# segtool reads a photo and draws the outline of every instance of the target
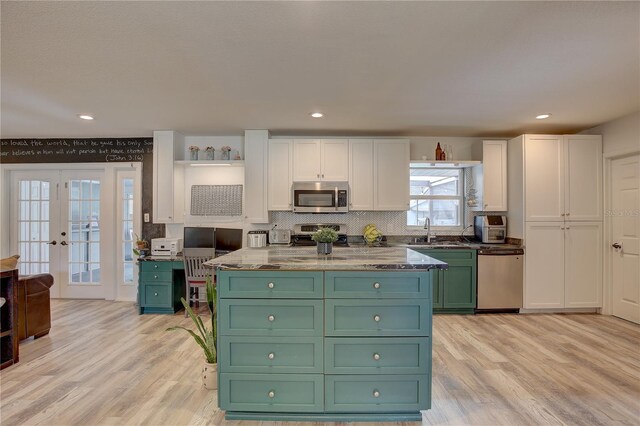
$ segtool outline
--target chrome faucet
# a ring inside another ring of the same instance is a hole
[[[425,222],[424,229],[427,229],[426,242],[429,243],[431,242],[431,221],[429,217],[427,217],[425,218]]]

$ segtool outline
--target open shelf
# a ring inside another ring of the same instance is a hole
[[[480,161],[469,160],[461,161],[439,161],[431,160],[433,161],[411,160],[410,163],[411,167],[437,168],[466,168],[471,167],[479,165],[483,162]]]
[[[178,160],[173,163],[177,165],[192,166],[228,166],[237,167],[244,166],[244,160],[198,160],[190,161]]]

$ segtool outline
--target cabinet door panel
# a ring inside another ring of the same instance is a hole
[[[307,140],[302,139],[293,141],[293,181],[317,181],[321,179],[321,140]]]
[[[321,179],[325,181],[348,181],[349,177],[349,145],[347,139],[326,139],[321,141]]]
[[[268,161],[268,210],[274,210],[291,211],[292,207],[291,196],[293,158],[292,146],[293,142],[290,140],[274,140],[269,140]]]
[[[220,335],[273,336],[321,336],[323,329],[322,300],[278,300],[242,299],[221,299],[219,305],[220,313],[219,317]]]
[[[154,131],[153,168],[153,216],[152,218],[154,223],[174,223],[174,131]]]
[[[602,307],[602,222],[566,222],[565,241],[565,307],[569,308],[592,307]]]
[[[483,141],[483,187],[482,202],[483,210],[488,211],[507,211],[507,141]]]
[[[564,308],[564,271],[565,267],[564,254],[564,224],[549,222],[531,222],[526,224],[525,237],[526,250],[525,263],[525,286],[524,307],[529,309],[552,308]]]
[[[374,170],[373,141],[366,139],[354,139],[349,141],[350,150],[349,155],[350,166],[349,173],[350,195],[350,210],[373,210],[374,184]]]
[[[556,221],[563,220],[565,211],[564,174],[564,145],[562,136],[541,135],[537,136],[527,135],[525,141],[525,197],[526,221]]]
[[[431,361],[431,354],[428,339],[420,337],[416,338],[341,338],[326,338],[325,343],[325,373],[330,374],[423,374],[426,370]]]
[[[221,409],[231,411],[289,412],[322,412],[324,407],[323,389],[324,377],[320,374],[259,374],[221,373],[219,386],[220,404]]]
[[[435,269],[430,271],[432,282],[433,287],[432,292],[433,308],[443,308],[443,282],[442,275],[444,271],[439,270]]]
[[[363,300],[355,299],[326,299],[325,304],[325,335],[331,336],[429,336],[431,330],[430,317],[432,307],[430,299],[402,300],[404,299],[384,300],[367,299]]]
[[[409,144],[407,140],[402,139],[400,140],[374,140],[374,210],[389,211],[406,211],[409,207]]]
[[[340,412],[397,412],[423,410],[430,408],[430,393],[429,385],[430,377],[426,375],[380,375],[376,376],[338,375],[326,375],[325,380],[325,406],[327,411]]]
[[[567,220],[595,221],[602,220],[602,208],[603,204],[602,189],[602,141],[601,136],[591,135],[571,135],[566,137],[567,155],[567,167],[566,215]]]
[[[442,275],[443,279],[443,307],[448,308],[476,308],[476,278],[475,273],[476,269],[474,265],[460,265],[458,266],[450,264],[448,270],[444,271]]]
[[[323,344],[322,337],[259,337],[237,336],[220,336],[220,355],[219,359],[220,367],[223,372],[246,373],[323,373]]]

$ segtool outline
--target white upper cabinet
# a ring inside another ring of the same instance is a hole
[[[184,184],[184,169],[180,167],[174,167],[174,161],[181,159],[184,148],[184,136],[174,131],[154,131],[153,136],[154,140],[153,155],[153,223],[182,223],[184,219],[184,198],[183,194]]]
[[[349,210],[373,210],[374,200],[374,160],[373,139],[351,139],[349,142],[349,155],[350,165],[349,169],[350,199]]]
[[[472,168],[472,172],[475,185],[478,195],[478,207],[473,210],[490,211],[508,211],[507,196],[507,140],[489,140],[483,142],[483,157],[482,164]]]
[[[565,139],[566,176],[565,209],[565,219],[573,221],[598,221],[603,219],[603,195],[602,184],[603,180],[602,161],[602,137],[598,135],[567,135]]]
[[[600,135],[572,135],[562,136],[540,135],[525,135],[525,200],[527,221],[548,221],[578,220],[585,221],[602,220],[602,140]]]
[[[563,137],[552,135],[525,135],[525,207],[526,221],[554,221],[563,220],[565,211],[564,160],[565,155]]]
[[[409,179],[410,157],[410,147],[409,140],[405,139],[382,139],[373,141],[374,155],[374,210],[391,211],[408,211],[410,198]]]
[[[347,181],[349,177],[349,145],[347,139],[296,139],[293,143],[293,181]]]
[[[268,158],[268,210],[292,211],[292,192],[291,188],[293,179],[293,141],[290,139],[272,139],[269,141]]]
[[[251,223],[269,223],[269,217],[267,207],[267,198],[268,194],[267,187],[268,140],[269,136],[267,130],[246,130],[244,139],[245,159],[245,183],[244,206],[244,217],[246,222]]]

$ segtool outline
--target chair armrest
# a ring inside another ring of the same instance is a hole
[[[54,279],[52,275],[48,273],[44,273],[42,274],[38,274],[20,277],[19,277],[18,281],[23,285],[27,295],[39,293],[44,291],[48,291],[52,287],[54,283]]]

